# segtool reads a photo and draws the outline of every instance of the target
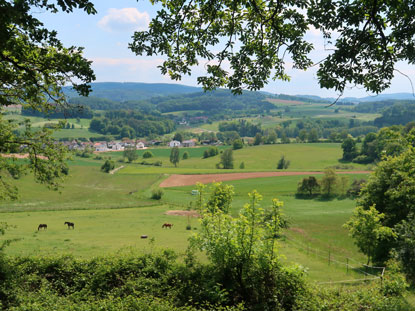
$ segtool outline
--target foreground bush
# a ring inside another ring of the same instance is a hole
[[[7,284],[0,282],[7,288],[0,300],[0,309],[14,311],[30,310],[34,311],[71,310],[83,311],[96,310],[121,311],[128,310],[168,311],[225,310],[230,311],[253,310],[279,310],[316,311],[347,310],[384,311],[411,310],[402,298],[402,279],[386,276],[382,287],[380,282],[346,288],[312,287],[306,283],[299,269],[280,266],[272,273],[267,269],[258,267],[252,268],[248,274],[249,282],[245,282],[245,289],[250,301],[245,301],[238,284],[230,280],[226,281],[225,275],[213,265],[201,264],[190,257],[185,258],[186,265],[170,250],[154,254],[146,254],[122,253],[112,257],[105,257],[88,260],[77,260],[71,257],[17,258],[7,259],[8,270],[14,271],[7,279]],[[268,307],[267,297],[273,297],[272,309]],[[265,282],[275,285],[270,287],[256,287]]]

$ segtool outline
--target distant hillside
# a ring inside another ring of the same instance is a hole
[[[414,94],[410,93],[393,93],[389,94],[380,94],[376,96],[369,96],[360,98],[354,97],[348,97],[340,98],[338,102],[339,104],[344,103],[348,103],[371,102],[377,102],[393,100],[415,100]],[[275,96],[282,99],[297,100],[308,102],[319,102],[323,103],[330,102],[334,102],[337,98],[325,98],[314,95],[294,95],[276,94]]]
[[[169,84],[131,83],[102,82],[104,83],[93,83],[91,84],[93,92],[89,95],[98,98],[102,98],[118,102],[133,100],[142,100],[160,96],[166,96],[180,94],[186,94],[201,91],[201,88],[175,84]],[[70,97],[78,97],[77,93],[68,87],[63,91]]]
[[[153,97],[145,100],[139,100],[115,101],[104,98],[92,97],[78,97],[70,98],[70,102],[75,105],[88,107],[94,110],[117,110],[121,109],[138,110],[147,113],[164,113],[180,111],[198,111],[203,115],[207,115],[212,116],[218,114],[225,114],[229,116],[234,116],[241,113],[261,113],[275,108],[275,106],[266,100],[267,96],[259,92],[245,92],[241,95],[234,95],[228,90],[216,90],[216,91],[174,95]]]

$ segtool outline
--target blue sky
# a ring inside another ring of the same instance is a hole
[[[80,10],[70,14],[51,14],[43,12],[34,12],[37,18],[41,20],[49,29],[54,29],[58,31],[58,37],[68,46],[72,45],[85,47],[84,56],[93,61],[93,66],[98,82],[135,82],[158,83],[176,83],[197,86],[196,77],[203,73],[203,63],[194,69],[192,76],[184,78],[178,82],[170,80],[167,76],[163,76],[157,67],[163,60],[162,56],[148,57],[138,57],[128,49],[134,30],[145,30],[148,23],[155,14],[157,7],[152,6],[149,0],[94,0],[95,6],[98,12],[96,15],[88,15]],[[281,93],[293,95],[302,94],[318,95],[324,97],[337,97],[336,92],[320,88],[315,77],[316,67],[305,72],[288,68],[287,72],[291,77],[291,82],[271,81],[263,90],[273,93]],[[321,59],[325,56],[323,39],[319,33],[311,29],[306,38],[315,44],[315,51],[310,55],[315,62]],[[412,92],[411,85],[407,78],[397,74],[392,83],[391,88],[383,93]],[[362,97],[370,95],[362,89],[355,88],[345,91],[344,97],[351,96]],[[398,69],[415,80],[415,67],[404,64],[399,64]]]

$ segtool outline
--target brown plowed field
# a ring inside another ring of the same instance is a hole
[[[206,184],[213,182],[234,180],[265,177],[284,176],[305,175],[309,175],[324,174],[320,171],[315,171],[313,172],[256,172],[238,173],[216,174],[187,175],[172,175],[165,180],[160,184],[160,187],[173,187],[193,185],[198,182]],[[364,174],[371,173],[368,171],[346,171],[342,172],[336,172],[339,174]]]

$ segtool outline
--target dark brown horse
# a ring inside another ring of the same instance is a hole
[[[40,229],[47,229],[47,224],[39,224],[38,228],[38,232]]]
[[[73,230],[74,228],[74,223],[72,222],[66,222],[63,224],[68,226],[68,230],[69,229],[72,227]]]
[[[173,224],[168,223],[164,223],[162,226],[162,228],[170,228],[171,229],[173,225]]]

